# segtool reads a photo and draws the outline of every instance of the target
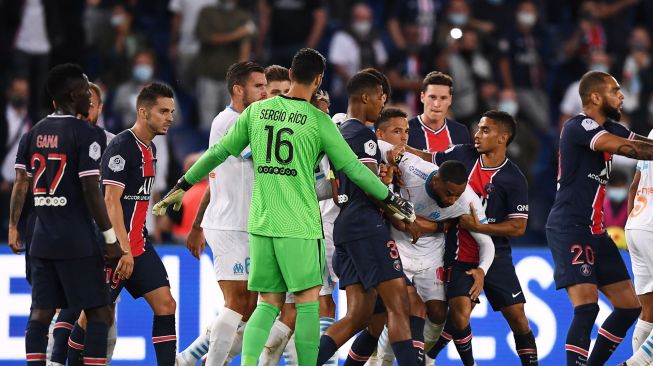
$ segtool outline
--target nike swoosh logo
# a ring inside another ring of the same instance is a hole
[[[516,298],[520,293],[521,295],[522,291],[519,292],[514,294],[510,294],[512,295],[512,298]]]

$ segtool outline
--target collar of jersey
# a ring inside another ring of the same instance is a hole
[[[437,172],[438,170],[436,169],[427,176],[425,183],[425,188],[427,195],[437,203],[437,200],[430,190],[429,183],[432,178]]]
[[[55,118],[75,118],[75,116],[68,114],[61,114],[53,113],[49,115],[48,116],[48,117]]]
[[[301,98],[291,97],[285,95],[279,94],[281,95],[277,95],[282,98],[292,100],[308,102],[306,100]]]
[[[436,134],[440,132],[447,127],[447,118],[445,117],[444,123],[442,127],[439,129],[437,131],[427,126],[423,121],[421,117],[421,115],[419,115],[417,116],[418,120],[422,126],[424,128]]]
[[[504,167],[507,163],[509,159],[506,157],[504,161],[498,166],[494,167],[485,167],[483,164],[482,158],[480,155],[478,159],[479,163],[479,164],[482,170],[490,171],[494,170],[498,170]]]
[[[150,149],[150,146],[146,144],[138,138],[138,137],[133,131],[130,127],[128,130],[131,134],[132,134],[136,141],[147,149]]]

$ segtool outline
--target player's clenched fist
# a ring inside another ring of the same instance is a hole
[[[158,202],[154,206],[152,210],[153,214],[157,216],[161,216],[165,215],[168,206],[173,205],[173,210],[178,211],[181,207],[184,194],[190,189],[191,185],[182,177],[181,177],[175,186]]]
[[[414,221],[416,217],[414,208],[411,202],[401,197],[397,194],[389,191],[387,197],[382,201],[385,205],[385,211],[395,218],[401,220],[406,220],[410,222]]]

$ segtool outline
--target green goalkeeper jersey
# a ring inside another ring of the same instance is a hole
[[[357,184],[375,198],[381,200],[388,196],[388,190],[373,172],[362,165],[342,137],[328,115],[319,110],[305,100],[279,96],[254,103],[244,110],[234,125],[220,141],[211,147],[186,174],[185,179],[193,185],[200,180],[211,170],[225,160],[228,155],[238,156],[244,148],[250,145],[254,167],[254,185],[249,216],[248,229],[250,233],[263,236],[314,239],[323,237],[321,218],[315,187],[315,177],[314,172],[324,153],[327,153],[336,170],[343,170]]]

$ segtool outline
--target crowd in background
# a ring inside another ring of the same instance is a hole
[[[251,59],[265,65],[278,64],[289,68],[293,54],[302,47],[318,48],[327,58],[328,70],[322,87],[332,95],[331,113],[346,112],[345,82],[360,68],[375,67],[387,74],[392,87],[390,104],[403,108],[412,116],[421,113],[420,93],[423,76],[436,69],[454,77],[452,117],[472,130],[484,110],[495,108],[509,112],[518,119],[518,134],[508,153],[528,177],[530,188],[529,230],[520,243],[544,245],[544,224],[555,195],[556,149],[561,123],[581,110],[577,79],[588,70],[608,71],[618,79],[625,95],[623,123],[645,137],[653,126],[653,66],[651,62],[651,35],[653,31],[653,1],[627,0],[374,0],[363,1],[329,0],[0,0],[0,89],[0,133],[2,165],[0,184],[2,216],[6,215],[14,175],[13,164],[19,136],[52,110],[44,85],[48,69],[56,63],[75,62],[83,66],[90,80],[102,86],[104,106],[99,124],[115,134],[131,126],[135,119],[135,98],[141,87],[155,79],[171,84],[176,93],[175,127],[157,142],[160,181],[154,189],[164,193],[181,170],[188,155],[206,148],[211,121],[229,102],[225,79],[226,70],[231,63]],[[613,163],[617,170],[608,188],[606,220],[614,218],[617,226],[625,208],[624,188],[629,184],[635,162],[620,158]],[[173,239],[165,224],[151,220],[150,233],[157,242]]]

